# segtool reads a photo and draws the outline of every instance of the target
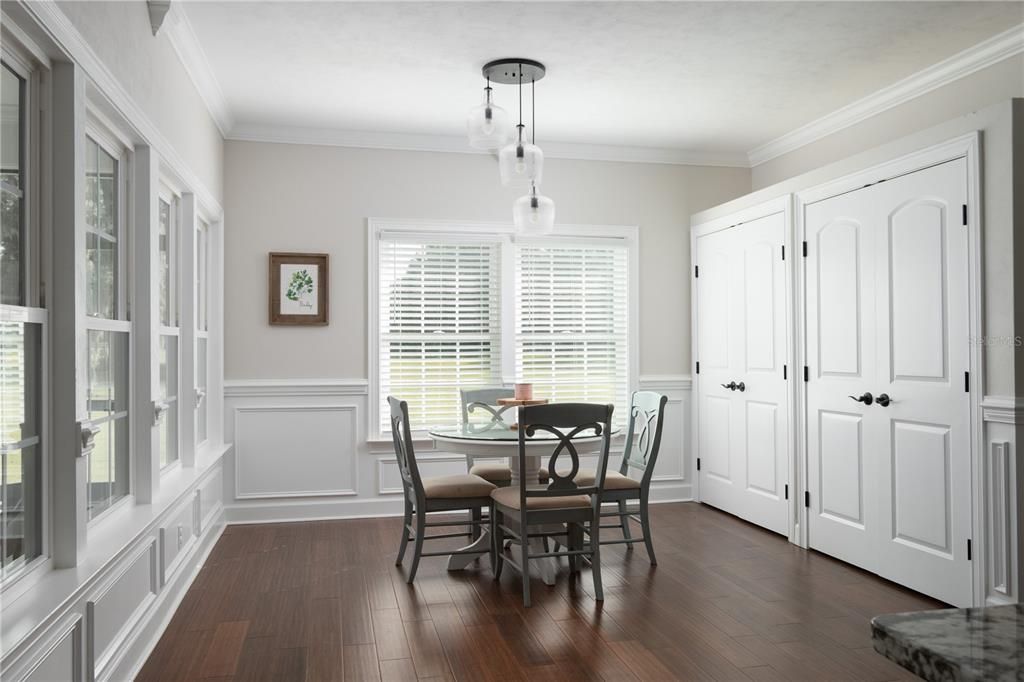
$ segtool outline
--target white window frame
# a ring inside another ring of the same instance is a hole
[[[160,452],[155,453],[155,463],[162,475],[180,465],[182,460],[182,419],[181,412],[182,378],[183,374],[181,370],[183,357],[181,326],[181,287],[180,266],[182,210],[181,192],[173,187],[168,179],[162,177],[157,195],[158,202],[165,202],[169,208],[168,241],[168,262],[169,276],[168,307],[172,325],[164,324],[158,304],[153,312],[156,319],[158,349],[165,337],[173,337],[175,341],[175,392],[173,396],[159,396],[162,409],[160,419],[166,420],[169,409],[173,407],[175,411],[175,451],[165,464],[159,463]],[[157,272],[157,299],[163,285],[161,273]],[[159,257],[159,224],[156,243]]]
[[[85,153],[85,140],[90,139],[116,159],[118,172],[118,233],[117,237],[118,273],[116,319],[97,318],[85,312],[82,316],[81,325],[76,333],[83,334],[82,349],[88,348],[88,335],[90,331],[126,332],[128,359],[126,410],[101,420],[90,420],[87,412],[82,421],[94,427],[125,417],[128,426],[127,445],[128,451],[127,494],[107,507],[94,517],[89,518],[87,488],[86,495],[86,520],[89,527],[100,523],[118,509],[134,503],[136,465],[135,461],[134,430],[139,428],[138,415],[133,413],[135,390],[135,357],[133,345],[134,320],[132,315],[131,286],[134,264],[132,255],[133,225],[130,219],[132,203],[130,181],[133,165],[132,152],[127,136],[119,134],[107,118],[90,105],[87,109],[84,140],[81,149]],[[79,370],[78,384],[83,392],[88,390],[88,361],[86,357]],[[87,254],[83,251],[75,256],[83,261]],[[87,225],[83,225],[85,234],[92,232]]]
[[[42,246],[47,239],[41,210],[44,190],[42,169],[45,165],[40,117],[43,99],[42,71],[48,69],[49,63],[34,50],[28,50],[4,25],[0,45],[0,59],[24,81],[24,106],[26,114],[24,125],[25,153],[21,161],[25,183],[22,189],[22,216],[27,237],[22,247],[25,251],[21,276],[25,297],[23,305],[0,305],[0,321],[40,324],[39,436],[11,444],[17,449],[29,446],[34,439],[38,442],[41,482],[40,544],[38,556],[26,561],[23,556],[14,566],[0,573],[0,594],[25,577],[48,569],[51,564],[51,498],[50,361],[50,335],[49,312],[41,284],[49,271]]]
[[[195,447],[197,451],[210,442],[211,416],[207,396],[210,389],[210,358],[209,301],[210,284],[209,275],[211,223],[201,212],[197,217],[195,228],[194,268],[195,276],[195,346],[193,350],[195,361],[195,374],[193,384],[195,391]],[[205,345],[205,376],[200,378],[199,356],[198,349],[201,339]],[[200,439],[199,418],[202,411],[205,422],[205,436]]]
[[[370,441],[390,440],[390,434],[381,433],[380,421],[383,397],[380,393],[379,243],[384,234],[406,234],[420,238],[432,235],[442,238],[459,239],[488,237],[501,243],[500,297],[501,301],[501,384],[510,385],[515,381],[515,299],[514,244],[519,241],[540,242],[562,242],[578,240],[593,243],[617,243],[625,245],[627,252],[627,300],[628,314],[627,359],[628,393],[637,389],[639,376],[639,290],[638,286],[639,230],[637,226],[593,225],[557,225],[549,235],[542,237],[518,235],[513,225],[504,223],[368,218],[368,349],[369,387],[368,432]]]

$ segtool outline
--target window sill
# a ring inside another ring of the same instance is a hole
[[[40,626],[51,620],[64,605],[72,605],[83,597],[105,577],[109,567],[133,549],[140,538],[153,531],[167,514],[185,501],[191,488],[221,461],[231,443],[207,448],[198,455],[195,467],[170,469],[161,479],[160,492],[151,504],[135,503],[114,508],[96,524],[89,526],[86,549],[77,567],[42,571],[37,579],[20,581],[11,587],[12,595],[4,591],[3,621],[0,627],[0,650],[9,652]]]

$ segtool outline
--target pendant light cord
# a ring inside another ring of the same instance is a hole
[[[523,123],[522,106],[522,64],[518,64],[519,104],[519,123],[518,128],[520,143],[522,140]]]
[[[531,143],[535,145],[535,97],[535,80],[531,80]]]

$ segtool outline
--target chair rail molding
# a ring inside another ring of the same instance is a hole
[[[984,422],[1018,425],[1024,424],[1024,398],[1015,398],[1011,396],[986,396],[981,400],[982,414]]]
[[[364,379],[317,379],[263,379],[225,380],[224,391],[225,399],[240,398],[282,398],[306,396],[366,396],[368,392],[368,381]]]

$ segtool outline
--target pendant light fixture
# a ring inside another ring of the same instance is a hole
[[[530,234],[545,234],[553,229],[555,209],[553,200],[538,193],[543,171],[543,153],[535,143],[535,82],[544,77],[546,70],[542,63],[524,58],[507,58],[489,62],[483,68],[483,74],[487,80],[487,97],[484,106],[490,105],[490,83],[498,83],[519,86],[519,118],[514,141],[500,148],[498,155],[500,175],[503,185],[528,189],[530,193],[515,200],[513,207],[513,220],[518,231]],[[528,142],[523,121],[523,83],[529,83],[531,87],[531,134]],[[486,118],[486,112],[480,117],[479,107],[470,114],[469,128],[471,144],[483,135],[474,135],[474,122]],[[494,115],[492,104],[492,121]]]
[[[513,218],[515,226],[521,233],[545,234],[553,230],[555,211],[554,202],[549,198],[540,194],[536,191],[539,178],[531,183],[529,194],[516,200],[513,206]],[[535,147],[535,94],[535,90],[531,82],[531,145]]]
[[[490,80],[517,85],[519,98],[519,122],[516,128],[516,139],[499,151],[499,170],[503,185],[507,186],[527,188],[540,183],[543,169],[543,154],[539,147],[527,141],[523,121],[522,112],[523,82],[534,83],[545,74],[544,66],[538,62],[526,59],[502,59],[485,65],[484,73]]]
[[[485,101],[471,110],[467,118],[467,129],[470,145],[474,148],[484,150],[497,150],[501,148],[508,142],[511,135],[511,127],[508,115],[506,111],[492,102],[492,89],[489,77],[485,89]]]

